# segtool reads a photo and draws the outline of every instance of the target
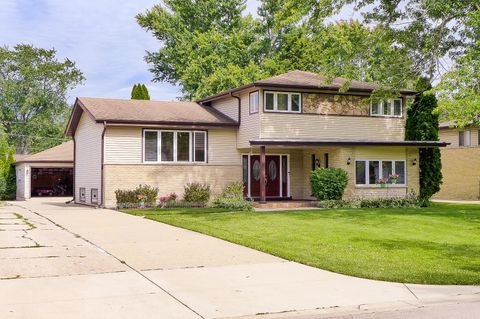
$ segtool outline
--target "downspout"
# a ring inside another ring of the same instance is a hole
[[[238,103],[238,123],[240,126],[241,122],[241,98],[238,96],[232,94],[234,93],[230,92],[230,96],[237,99]]]
[[[100,185],[101,200],[97,206],[104,207],[104,138],[106,130],[107,124],[107,123],[105,120],[103,123],[103,129],[101,137],[101,187]]]

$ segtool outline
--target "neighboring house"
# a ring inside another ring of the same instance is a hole
[[[416,93],[409,90],[401,90],[398,98],[371,104],[366,101],[377,85],[353,80],[347,93],[339,93],[339,89],[346,80],[337,78],[327,85],[324,78],[310,72],[294,71],[282,75],[259,81],[194,102],[170,102],[81,98],[76,100],[66,132],[75,142],[75,202],[114,207],[116,189],[133,189],[141,183],[159,187],[162,196],[172,192],[182,195],[184,185],[189,182],[208,183],[216,194],[226,185],[234,181],[244,181],[246,196],[262,202],[272,199],[312,199],[309,178],[312,169],[319,167],[337,167],[345,169],[350,176],[345,197],[405,196],[411,192],[419,193],[418,150],[422,147],[441,147],[447,143],[431,141],[404,141],[405,103],[407,97]],[[391,173],[400,174],[398,183],[387,188],[380,188],[379,179],[388,178]]]
[[[23,155],[19,154],[15,155],[16,185],[16,200],[27,200],[33,196],[73,196],[73,150],[74,148],[73,141],[69,141],[54,147],[32,155]]]
[[[433,197],[439,199],[464,200],[480,200],[480,128],[469,125],[463,129],[459,129],[451,126],[449,122],[440,123],[439,132],[439,139],[450,143],[448,147],[441,150],[442,166],[443,181],[440,192]]]

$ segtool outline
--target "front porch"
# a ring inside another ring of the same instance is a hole
[[[310,206],[315,199],[311,191],[310,176],[312,171],[319,167],[331,167],[340,168],[348,172],[349,180],[343,198],[405,197],[412,193],[418,194],[419,184],[419,176],[418,153],[419,147],[436,147],[435,142],[425,142],[343,141],[271,141],[260,140],[251,142],[251,148],[241,150],[242,154],[243,178],[245,197],[252,199],[257,207],[263,206],[273,208],[305,207]],[[393,173],[399,175],[398,183],[381,184],[382,180],[388,180]],[[269,207],[264,205],[273,202]]]

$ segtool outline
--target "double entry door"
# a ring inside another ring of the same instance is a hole
[[[266,196],[272,198],[289,196],[289,170],[288,155],[266,155],[266,165],[265,169],[266,175]],[[244,192],[245,196],[256,198],[260,196],[261,168],[260,159],[260,155],[243,155],[243,172]]]

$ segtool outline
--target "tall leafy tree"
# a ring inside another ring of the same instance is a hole
[[[439,117],[434,111],[437,107],[437,100],[434,94],[430,93],[431,86],[427,79],[420,79],[417,86],[417,90],[421,92],[416,96],[414,102],[407,110],[406,131],[405,140],[428,141],[438,141]],[[442,182],[441,163],[441,154],[439,148],[421,148],[419,152],[420,184],[420,198],[428,199],[440,190],[440,186]]]
[[[440,83],[436,86],[434,91],[439,95],[439,106],[437,110],[445,120],[450,121],[454,126],[463,127],[469,123],[480,127],[480,9],[469,14],[470,18],[465,31],[468,36],[473,39],[473,42],[457,60],[452,70],[445,73],[442,77]]]
[[[411,78],[416,78],[418,74],[410,70],[412,62],[404,50],[396,46],[392,33],[387,29],[366,27],[355,21],[326,24],[319,17],[325,13],[307,14],[301,19],[292,19],[292,15],[284,15],[282,11],[289,0],[263,0],[259,9],[259,17],[241,16],[245,1],[214,1],[215,5],[211,7],[212,0],[188,1],[171,0],[165,2],[165,6],[157,6],[143,14],[138,15],[137,19],[141,26],[152,32],[162,45],[159,51],[148,53],[146,59],[152,66],[151,70],[154,76],[154,81],[166,81],[181,85],[185,99],[196,99],[244,84],[261,78],[275,75],[296,69],[321,73],[329,78],[340,76],[355,79],[379,82],[394,88],[407,87]],[[219,15],[215,6],[219,3],[234,8],[228,19]],[[191,23],[199,10],[208,10],[203,13],[207,21]]]
[[[250,81],[258,79],[260,75],[258,64],[258,53],[260,49],[257,44],[256,31],[259,22],[250,17],[241,15],[245,8],[245,0],[165,0],[163,5],[156,5],[151,9],[142,14],[137,15],[137,21],[142,27],[151,32],[160,42],[162,46],[157,52],[147,52],[146,61],[150,63],[154,81],[164,81],[174,84],[181,84],[184,99],[194,99],[230,88],[230,85],[240,83],[246,79]],[[232,70],[238,76],[233,78],[226,70]]]
[[[13,166],[14,158],[15,148],[9,144],[7,136],[1,129],[0,132],[0,200],[15,199],[16,183],[15,170]]]
[[[57,60],[55,49],[48,50],[27,45],[18,45],[11,49],[4,47],[0,47],[0,120],[8,137],[8,142],[16,147],[18,153],[26,153],[39,151],[60,143],[63,139],[63,131],[70,109],[67,103],[67,95],[69,91],[85,80],[80,70],[76,68],[75,63],[68,59],[61,61]]]
[[[322,22],[326,18],[338,13],[345,8],[356,11],[363,16],[363,22],[379,25],[393,33],[398,46],[407,49],[406,53],[414,62],[415,69],[432,80],[446,67],[447,62],[443,58],[448,55],[453,59],[473,42],[467,31],[467,26],[474,15],[480,11],[480,4],[478,0],[451,0],[447,1],[441,0],[285,0],[286,2],[279,15],[294,21],[300,21],[306,17],[310,17],[317,22]]]

